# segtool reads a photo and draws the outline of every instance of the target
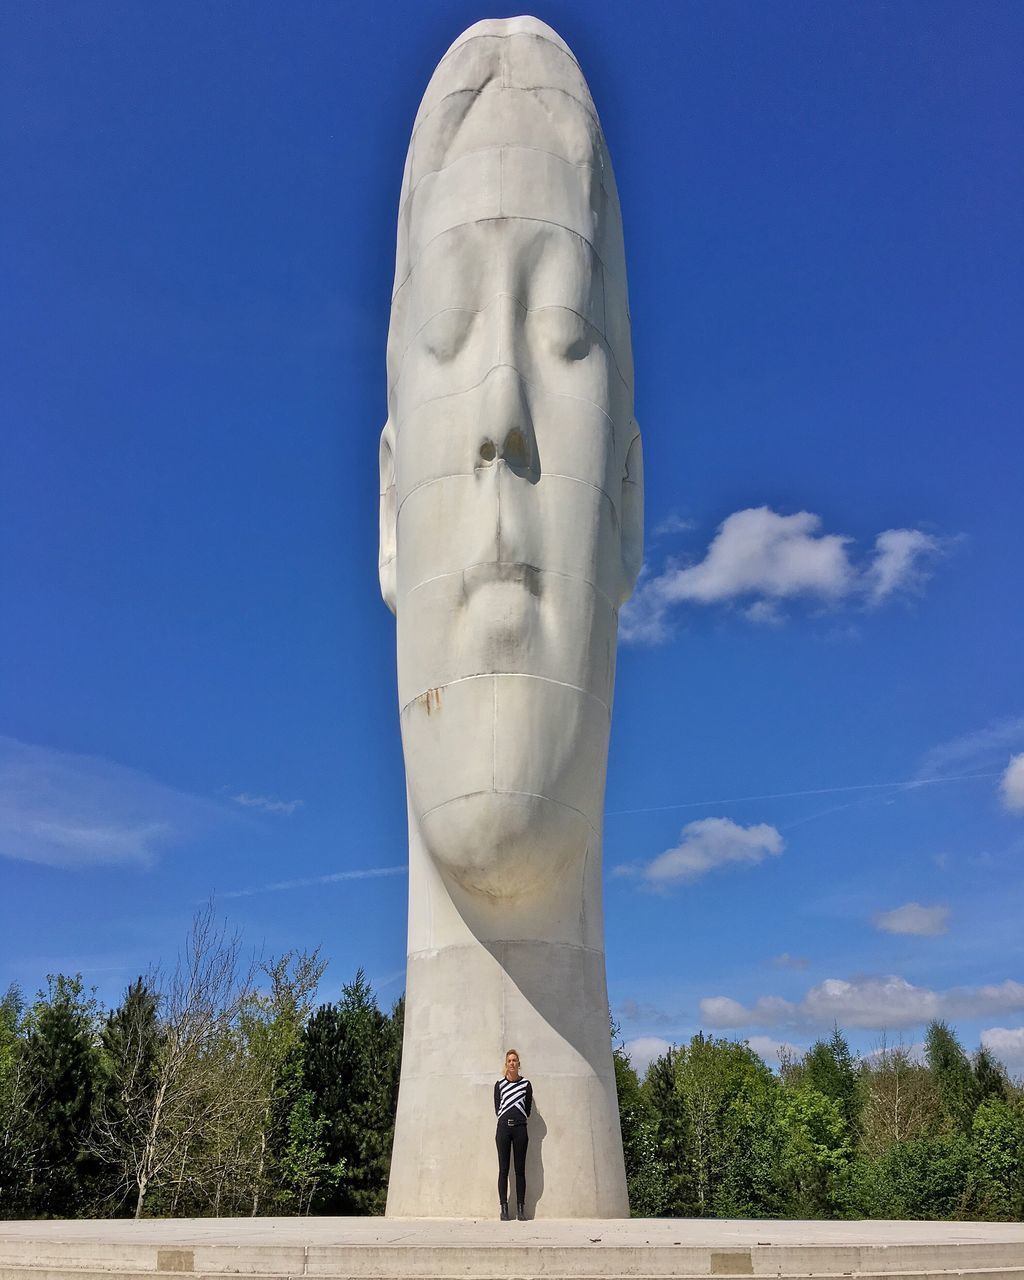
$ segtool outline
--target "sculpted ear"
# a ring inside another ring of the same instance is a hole
[[[624,603],[632,593],[643,562],[643,468],[642,443],[638,425],[634,421],[633,428],[635,433],[628,448],[622,482],[620,503],[621,539],[621,552],[623,576],[619,603]]]
[[[379,457],[380,491],[379,522],[379,579],[383,599],[392,613],[396,613],[396,572],[397,514],[395,476],[395,447],[394,430],[389,418],[383,429],[380,440]]]

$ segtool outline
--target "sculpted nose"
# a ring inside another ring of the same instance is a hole
[[[525,385],[516,370],[506,365],[499,365],[489,374],[483,406],[484,418],[478,457],[485,464],[503,461],[514,473],[533,480],[539,479],[539,460],[535,435]]]

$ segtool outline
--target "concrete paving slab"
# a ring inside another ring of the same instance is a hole
[[[504,1224],[493,1220],[364,1218],[0,1222],[0,1280],[135,1280],[139,1277],[258,1277],[262,1280],[386,1280],[420,1280],[465,1277],[469,1280],[516,1280],[530,1278],[586,1280],[762,1276],[794,1278],[843,1276],[932,1280],[957,1274],[977,1280],[1024,1279],[1024,1224],[895,1222],[700,1221],[690,1220],[549,1220]]]

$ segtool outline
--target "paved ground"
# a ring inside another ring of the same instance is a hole
[[[176,1244],[361,1246],[410,1245],[441,1247],[519,1244],[579,1247],[594,1243],[624,1247],[677,1244],[708,1248],[811,1244],[887,1245],[908,1244],[1024,1243],[1024,1223],[939,1223],[914,1221],[854,1222],[636,1219],[620,1220],[541,1220],[522,1223],[458,1219],[315,1218],[244,1219],[100,1220],[0,1222],[0,1240],[22,1240],[143,1242],[171,1246]]]
[[[762,1276],[785,1280],[848,1276],[874,1280],[935,1280],[956,1275],[979,1280],[1024,1280],[1024,1224],[892,1222],[821,1222],[642,1220],[550,1220],[504,1224],[495,1220],[267,1218],[142,1221],[0,1222],[0,1280],[152,1280],[159,1275],[190,1274],[197,1280],[236,1280],[240,1276],[270,1280],[558,1280],[691,1280],[702,1277]]]

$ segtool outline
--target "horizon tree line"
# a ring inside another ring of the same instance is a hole
[[[103,1010],[78,975],[53,975],[31,1003],[13,986],[0,1001],[0,1218],[232,1216],[383,1213],[385,1205],[400,1071],[404,1000],[383,1012],[361,969],[337,1000],[314,1005],[326,964],[318,951],[293,951],[260,964],[245,957],[240,936],[215,919],[212,904],[197,915],[173,970],[137,977],[114,1010]],[[865,1058],[854,1056],[840,1028],[773,1072],[746,1042],[698,1034],[653,1060],[640,1080],[621,1042],[613,1050],[631,1212],[634,1216],[1024,1219],[1024,1089],[984,1047],[969,1058],[950,1026],[934,1021],[927,1030],[923,1063],[898,1044]]]

